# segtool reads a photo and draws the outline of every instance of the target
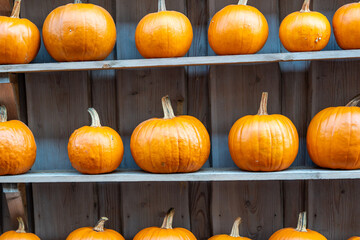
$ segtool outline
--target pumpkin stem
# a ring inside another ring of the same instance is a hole
[[[239,0],[238,5],[247,5],[248,0]]]
[[[268,115],[267,110],[267,109],[268,93],[263,91],[262,96],[259,109],[257,115]]]
[[[100,120],[99,116],[97,112],[94,108],[89,108],[88,111],[90,113],[92,121],[91,127],[101,127]]]
[[[299,214],[298,223],[296,230],[302,232],[307,232],[306,225],[307,221],[306,223],[306,212],[302,212]]]
[[[353,107],[357,105],[360,101],[360,94],[357,95],[352,99],[351,100],[346,106],[347,107]]]
[[[232,227],[232,229],[230,235],[232,237],[240,237],[239,232],[239,226],[241,223],[241,219],[239,216],[235,221]]]
[[[20,14],[20,10],[21,0],[15,0],[13,9],[10,17],[13,18],[19,18]]]
[[[0,108],[0,122],[6,122],[7,120],[7,110],[5,106],[3,105],[1,105]]]
[[[104,232],[104,225],[107,220],[108,222],[108,218],[106,217],[101,217],[99,221],[98,221],[96,225],[93,229],[94,231],[99,232]]]
[[[162,104],[164,115],[164,119],[171,119],[175,117],[173,109],[171,105],[171,103],[170,99],[168,95],[167,95],[162,98]]]
[[[162,11],[166,11],[166,7],[165,0],[158,0],[158,12]]]
[[[310,12],[310,7],[309,9],[310,5],[310,0],[304,0],[304,2],[301,10],[299,11],[302,12]]]
[[[161,229],[172,229],[173,219],[175,211],[174,208],[170,208],[167,213],[164,219],[163,223],[161,227]]]
[[[23,219],[21,217],[17,217],[18,223],[19,223],[18,228],[16,231],[16,233],[26,233],[25,229],[25,225]]]
[[[75,0],[74,3],[75,4],[83,3],[80,1],[82,0]]]

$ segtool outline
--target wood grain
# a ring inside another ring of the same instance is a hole
[[[0,0],[0,16],[10,16],[11,14],[12,9],[12,5],[13,5],[11,0]]]

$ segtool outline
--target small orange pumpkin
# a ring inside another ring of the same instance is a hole
[[[280,114],[268,115],[267,110],[267,103],[268,93],[263,92],[259,110],[257,115],[250,115],[240,118],[232,127],[230,131],[228,140],[230,153],[233,160],[237,166],[241,169],[249,171],[279,171],[288,168],[294,161],[298,152],[299,140],[297,131],[291,120]]]
[[[343,6],[337,10],[333,18],[333,28],[335,37],[338,44],[342,49],[360,49],[360,2],[350,3]]]
[[[241,223],[241,219],[239,216],[235,221],[232,228],[230,235],[223,234],[219,235],[216,235],[208,239],[211,240],[252,240],[249,238],[245,237],[241,237],[239,234],[239,226]]]
[[[40,48],[40,43],[41,43],[39,30],[32,22],[27,19],[19,19],[21,0],[15,0],[13,9],[12,13],[10,17],[0,16],[0,64],[21,64],[30,63],[36,56]]]
[[[36,145],[35,140],[33,134],[29,128],[22,122],[17,120],[7,121],[7,111],[5,106],[0,106],[0,175],[12,175],[21,174],[25,173],[30,170],[34,163],[36,158]]]
[[[315,164],[323,168],[340,169],[360,169],[360,161],[357,159],[360,154],[360,107],[355,106],[360,102],[360,94],[354,98],[345,106],[327,108],[321,111],[311,120],[307,133],[307,147],[310,157]]]
[[[194,117],[185,115],[175,117],[169,97],[167,96],[162,98],[162,104],[164,112],[164,119],[155,118],[145,121],[138,125],[132,134],[130,144],[131,153],[135,161],[139,167],[146,171],[156,173],[193,172],[199,170],[208,159],[210,152],[210,137],[204,125],[199,120]]]
[[[94,228],[90,227],[85,227],[77,229],[70,233],[66,240],[117,240],[125,240],[123,236],[119,233],[113,230],[104,228],[104,224],[109,219],[105,217],[102,217],[98,222]]]
[[[293,52],[317,51],[321,50],[326,47],[329,41],[331,34],[331,28],[330,24],[328,20],[323,14],[314,11],[310,11],[309,7],[310,3],[310,0],[305,0],[301,10],[297,12],[292,13],[285,18],[281,23],[279,33],[280,39],[283,45],[288,51]]]
[[[45,47],[49,53],[55,60],[60,62],[67,61],[89,61],[104,60],[112,51],[115,45],[116,39],[116,29],[114,21],[111,15],[102,7],[92,4],[87,4],[83,3],[79,0],[75,0],[74,4],[68,4],[57,8],[48,15],[43,25],[43,39]]]
[[[356,236],[354,236],[348,239],[349,240],[360,240],[360,237]]]
[[[263,14],[259,10],[254,7],[246,5],[248,0],[239,0],[238,5],[228,5],[214,15],[210,23],[208,31],[208,37],[209,43],[214,52],[219,55],[253,54],[259,51],[266,43],[269,33],[268,24]]]
[[[122,160],[124,152],[123,142],[119,134],[111,128],[101,126],[99,117],[95,109],[89,107],[88,112],[90,113],[92,120],[91,126],[85,126],[78,129],[71,135],[68,145],[68,155],[73,167],[80,172],[86,174],[98,174],[111,172],[118,168]]]
[[[164,219],[163,223],[161,227],[152,227],[146,228],[137,233],[133,239],[134,240],[196,240],[196,237],[188,230],[184,228],[174,228],[173,230],[172,224],[173,222],[174,210],[175,209],[171,208],[166,215]]]
[[[142,56],[146,58],[158,58],[181,57],[187,53],[191,45],[193,37],[193,31],[192,26],[188,18],[182,13],[175,11],[166,11],[165,0],[158,0],[158,13],[151,13],[142,18],[140,22],[138,23],[135,34],[135,41],[137,49]]]
[[[4,233],[0,236],[0,240],[40,240],[40,238],[34,234],[32,233],[26,233],[25,229],[25,225],[23,219],[20,217],[17,218],[17,219],[19,223],[19,226],[17,230],[15,231],[9,231]]]
[[[296,229],[292,228],[287,228],[281,229],[274,233],[269,239],[270,240],[322,240],[327,240],[323,235],[315,231],[308,229],[306,229],[306,212],[302,212],[299,216],[298,224]]]

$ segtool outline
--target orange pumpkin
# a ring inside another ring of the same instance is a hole
[[[235,221],[232,228],[230,235],[223,234],[219,235],[216,235],[208,239],[211,240],[252,240],[249,238],[245,237],[241,237],[239,234],[239,226],[241,222],[241,218],[239,216]]]
[[[158,58],[181,57],[187,53],[191,45],[193,37],[193,31],[192,26],[188,18],[182,13],[175,11],[166,11],[165,0],[158,0],[158,13],[151,13],[142,18],[140,22],[138,23],[135,34],[135,41],[137,49],[142,56],[146,58]]]
[[[185,115],[175,117],[169,97],[166,96],[162,98],[162,104],[164,112],[164,119],[155,118],[145,121],[138,125],[131,136],[130,147],[133,158],[139,167],[146,171],[156,173],[194,172],[200,169],[209,157],[210,151],[210,137],[204,125],[199,120],[194,117]]]
[[[359,95],[353,99],[344,107],[333,107],[327,108],[321,111],[311,120],[307,133],[307,147],[310,157],[315,164],[323,168],[340,169],[360,169],[360,161],[357,160],[360,153],[360,107],[356,106],[360,100],[360,95]]]
[[[75,0],[75,4],[68,4],[57,8],[50,13],[45,20],[43,27],[43,39],[46,49],[53,58],[58,61],[80,61],[103,60],[111,53],[115,45],[116,39],[116,29],[114,21],[110,14],[102,7],[92,4],[84,4],[79,0]]]
[[[21,0],[15,0],[13,9],[12,13],[10,17],[0,16],[0,64],[21,64],[30,63],[36,56],[40,48],[40,43],[41,43],[39,30],[32,22],[27,19],[19,19]]]
[[[104,224],[109,219],[105,217],[102,217],[98,222],[94,228],[90,227],[85,227],[77,229],[70,233],[66,240],[125,240],[123,236],[119,233],[113,230],[104,228]]]
[[[349,240],[360,240],[360,237],[356,236],[354,236],[348,239]]]
[[[306,229],[306,212],[302,212],[299,216],[298,224],[296,229],[292,228],[286,228],[279,230],[272,235],[269,239],[270,240],[322,240],[327,240],[323,235],[315,231],[308,229]]]
[[[329,41],[331,34],[331,27],[329,22],[327,18],[321,13],[309,10],[310,0],[305,0],[301,10],[297,12],[292,13],[285,18],[281,23],[279,33],[280,39],[283,45],[288,51],[293,52],[318,51],[326,47]]]
[[[157,227],[152,227],[146,228],[137,233],[133,239],[134,240],[196,240],[196,237],[188,230],[184,228],[172,228],[173,219],[174,213],[174,209],[171,208],[168,212],[165,217],[162,225],[161,228]]]
[[[90,113],[92,120],[91,126],[85,126],[78,129],[71,135],[68,145],[68,152],[69,158],[73,167],[80,172],[86,174],[98,174],[111,172],[118,168],[122,160],[124,152],[123,142],[119,134],[111,128],[101,126],[99,117],[95,109],[89,107],[88,112]]]
[[[360,49],[360,28],[359,30],[360,22],[360,2],[353,3],[347,4],[338,9],[335,14],[333,18],[333,28],[335,37],[338,44],[342,49]]]
[[[299,140],[297,131],[291,120],[280,114],[268,115],[267,110],[267,105],[268,93],[264,92],[262,96],[260,107],[257,115],[250,115],[240,118],[231,128],[228,139],[230,153],[233,160],[238,167],[244,170],[251,171],[278,171],[286,169],[292,164],[296,157],[298,152]]]
[[[11,175],[22,174],[30,170],[34,163],[36,158],[36,145],[34,137],[30,129],[22,122],[17,120],[7,121],[7,112],[5,106],[0,106],[0,175]]]
[[[210,23],[208,31],[208,37],[209,43],[214,52],[219,55],[251,54],[258,52],[266,43],[269,33],[268,24],[263,14],[257,9],[251,6],[246,5],[248,0],[240,0],[237,5],[230,5],[225,7],[214,15]]]
[[[0,240],[40,240],[40,238],[34,234],[32,233],[26,233],[25,229],[25,225],[22,218],[20,217],[17,218],[17,219],[19,223],[19,226],[17,230],[15,231],[9,231],[4,233],[0,236]]]

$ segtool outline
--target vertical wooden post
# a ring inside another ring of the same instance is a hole
[[[18,86],[18,76],[15,74],[0,74],[0,105],[5,105],[7,109],[8,114],[8,118],[9,120],[16,119],[20,119],[19,93]]]
[[[26,202],[26,193],[25,184],[3,184],[3,192],[5,195],[10,215],[11,222],[14,227],[14,229],[17,225],[17,217],[21,217],[24,221],[27,227],[28,219],[27,220]]]

